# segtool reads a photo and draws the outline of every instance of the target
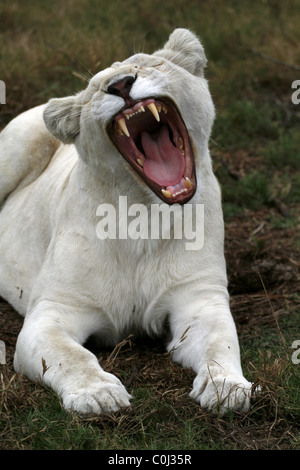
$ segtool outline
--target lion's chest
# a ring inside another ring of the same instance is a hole
[[[147,318],[153,318],[153,313],[157,308],[160,300],[174,282],[174,276],[176,269],[157,241],[156,247],[148,245],[153,241],[140,242],[136,240],[99,240],[73,234],[69,234],[57,241],[49,258],[48,266],[44,266],[46,278],[41,280],[43,285],[53,287],[53,280],[55,284],[55,297],[61,297],[64,303],[74,303],[84,310],[97,311],[105,317],[106,321],[118,331],[125,331],[131,326],[135,329],[149,327]]]

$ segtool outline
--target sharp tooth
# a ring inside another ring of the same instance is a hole
[[[138,159],[137,160],[138,164],[142,167],[144,166],[144,160],[140,158]]]
[[[125,120],[125,118],[122,118],[117,121],[119,126],[122,130],[124,134],[128,137],[130,137],[130,136]]]
[[[163,195],[167,198],[171,198],[172,196],[171,191],[169,190],[165,190],[163,189],[161,190]]]
[[[145,112],[145,110],[143,106],[141,104],[140,111]]]
[[[179,136],[178,143],[179,148],[182,152],[183,148],[183,139],[180,137]]]
[[[147,106],[151,112],[154,116],[157,121],[159,122],[160,120],[159,114],[156,106],[155,103],[151,103],[148,105]]]
[[[187,177],[185,179],[184,186],[188,189],[190,189],[192,186],[190,179]]]

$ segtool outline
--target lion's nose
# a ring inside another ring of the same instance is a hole
[[[137,77],[131,76],[127,76],[122,79],[112,83],[112,84],[108,86],[107,91],[109,94],[113,94],[121,97],[124,99],[130,99],[129,94],[133,84],[135,82],[136,78]]]

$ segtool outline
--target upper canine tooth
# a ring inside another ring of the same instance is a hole
[[[130,137],[130,136],[125,120],[125,118],[122,118],[117,121],[124,134],[128,137]]]
[[[151,103],[148,105],[147,106],[154,116],[155,118],[158,122],[160,121],[160,117],[156,106],[155,103]]]

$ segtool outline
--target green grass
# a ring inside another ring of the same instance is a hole
[[[299,364],[292,363],[292,355],[294,351],[291,346],[296,338],[295,333],[298,329],[300,317],[300,310],[292,312],[283,319],[275,321],[273,326],[267,325],[252,333],[250,339],[245,338],[243,342],[242,355],[244,364],[255,364],[253,371],[249,367],[250,379],[254,381],[257,380],[264,384],[265,399],[269,401],[269,405],[273,410],[273,415],[276,416],[276,412],[283,419],[289,419],[294,423],[299,422],[300,416],[300,369]],[[300,432],[298,435],[298,445],[300,445]]]
[[[243,178],[231,184],[230,187],[224,184],[223,187],[223,197],[224,203],[228,202],[242,208],[247,208],[254,209],[268,201],[269,197],[269,182],[265,174],[252,170]]]
[[[217,119],[214,130],[214,139],[224,147],[232,149],[238,148],[246,146],[255,147],[260,140],[266,141],[276,139],[279,133],[280,118],[280,114],[276,108],[274,114],[274,106],[268,103],[257,103],[246,100],[240,100],[229,103]]]
[[[276,141],[276,142],[271,141],[264,150],[265,157],[272,165],[279,169],[282,169],[282,167],[289,167],[295,170],[300,170],[300,132],[298,126],[282,133]]]
[[[255,260],[278,259],[281,264],[291,236],[295,247],[286,255],[295,267],[299,261],[300,240],[296,233],[299,222],[300,183],[300,107],[291,103],[291,83],[299,78],[300,54],[300,13],[297,0],[214,1],[208,2],[177,0],[112,1],[76,0],[61,2],[51,0],[2,0],[0,6],[0,79],[6,83],[6,104],[0,107],[0,129],[17,114],[56,96],[66,96],[81,90],[92,75],[114,62],[140,51],[150,52],[161,47],[174,27],[189,27],[198,34],[203,42],[208,60],[206,73],[217,112],[211,143],[215,171],[222,186],[224,214],[226,223],[237,217],[236,231],[252,217],[252,225],[245,228],[246,234],[239,244],[247,242],[255,253]],[[130,409],[110,417],[82,417],[66,414],[54,393],[13,374],[11,363],[0,369],[2,376],[0,388],[0,448],[33,449],[239,449],[300,448],[300,366],[291,363],[291,342],[299,337],[299,299],[287,282],[268,286],[273,296],[275,313],[280,315],[278,328],[268,305],[260,315],[261,292],[254,292],[251,301],[242,304],[251,319],[243,322],[238,317],[244,313],[239,305],[233,309],[239,325],[243,365],[247,376],[260,381],[264,387],[262,394],[246,417],[234,416],[220,419],[202,410],[187,397],[192,385],[193,374],[171,364],[168,358],[154,348],[154,357],[144,347],[122,352],[115,364],[120,377],[125,381],[131,376],[131,365],[138,354],[143,374],[132,385],[133,401]],[[261,236],[262,231],[249,236],[264,221],[270,230]],[[277,237],[277,246],[272,250],[270,234]],[[245,258],[250,256],[245,243]],[[270,210],[280,207],[280,213]],[[153,362],[147,363],[144,354]]]

